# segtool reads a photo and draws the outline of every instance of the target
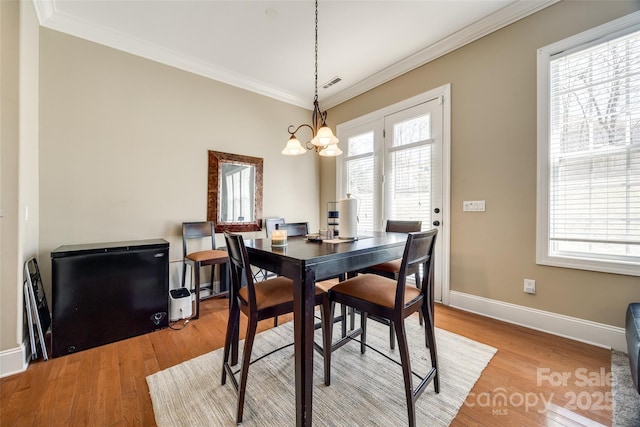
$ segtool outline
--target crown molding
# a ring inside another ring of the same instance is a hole
[[[55,13],[55,7],[54,0],[33,0],[33,4],[37,18],[40,24],[41,25]]]
[[[281,89],[229,70],[162,47],[100,25],[79,19],[56,10],[55,0],[32,0],[41,26],[103,45],[243,89],[309,110],[309,99],[299,97]],[[488,17],[474,23],[462,30],[400,61],[364,80],[351,86],[336,94],[324,99],[320,102],[322,109],[328,109],[361,94],[495,31],[560,1],[561,0],[520,0],[505,7]]]
[[[323,110],[328,109],[366,92],[376,87],[472,42],[558,2],[561,0],[520,0],[501,9],[495,13],[474,23],[459,31],[435,43],[375,74],[368,78],[324,99],[320,103]]]
[[[131,36],[104,26],[98,25],[61,12],[55,9],[55,0],[33,0],[37,15],[41,26],[99,44],[199,75],[227,84],[310,110],[308,99],[295,96],[278,88],[264,83],[224,68],[202,61]]]

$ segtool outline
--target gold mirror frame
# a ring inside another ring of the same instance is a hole
[[[207,220],[215,222],[215,232],[221,232],[225,231],[234,232],[241,232],[260,231],[262,222],[263,170],[263,159],[255,157],[219,152],[210,150],[208,153],[208,193]],[[221,163],[241,164],[255,167],[255,196],[253,220],[246,222],[225,222],[221,221],[221,201],[219,196],[221,193]]]

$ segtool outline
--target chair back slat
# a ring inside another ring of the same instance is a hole
[[[211,238],[211,247],[208,249],[215,249],[215,226],[213,221],[204,221],[200,222],[182,222],[182,229],[183,253],[184,258],[188,253],[187,240],[192,239],[203,239],[209,237]]]
[[[253,277],[251,271],[248,253],[246,249],[242,235],[225,232],[224,235],[230,262],[232,299],[236,297],[243,283],[246,283],[248,289],[249,307],[256,307],[256,302]]]
[[[437,228],[422,232],[409,232],[398,277],[398,285],[396,291],[396,306],[401,307],[404,303],[405,284],[408,270],[419,268],[419,265],[423,265],[422,286],[422,293],[426,294],[431,292],[433,273],[432,275],[435,243],[437,235]]]
[[[205,221],[201,222],[183,222],[183,236],[188,239],[191,238],[199,238],[212,236],[214,232],[214,225],[213,221]]]
[[[399,232],[403,233],[416,232],[421,231],[422,227],[422,221],[415,221],[393,220],[387,220],[386,227],[385,231],[390,232]]]
[[[305,236],[305,235],[309,234],[309,227],[308,222],[300,222],[296,223],[288,223],[276,224],[276,229],[281,230],[287,230],[287,237]]]

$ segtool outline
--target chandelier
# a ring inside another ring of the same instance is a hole
[[[287,155],[300,155],[312,149],[322,156],[337,156],[343,153],[337,145],[339,141],[334,135],[330,128],[326,124],[327,112],[320,111],[318,100],[318,1],[315,2],[315,93],[313,105],[312,120],[311,125],[307,124],[303,124],[296,127],[293,125],[288,126],[288,132],[290,137],[284,150],[282,150],[282,154]],[[305,143],[306,149],[294,135],[303,127],[308,127],[312,132],[313,137],[310,141]]]

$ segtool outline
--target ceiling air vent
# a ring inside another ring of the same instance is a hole
[[[327,89],[332,86],[338,83],[342,80],[341,78],[336,76],[335,78],[334,78],[330,81],[322,86],[325,89]]]

